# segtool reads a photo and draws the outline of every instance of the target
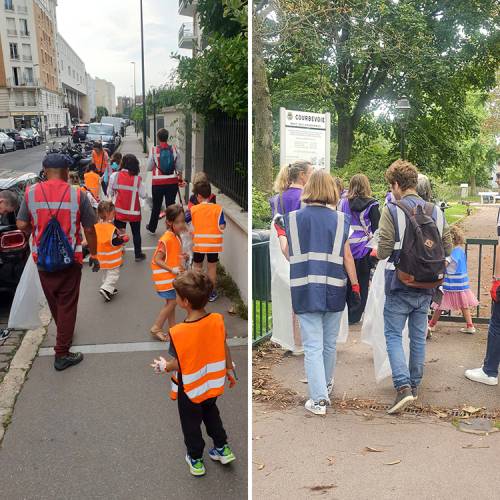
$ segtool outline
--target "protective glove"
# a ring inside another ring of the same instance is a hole
[[[361,303],[360,288],[359,284],[355,284],[351,285],[351,301],[353,305],[357,305]]]
[[[153,367],[155,373],[161,373],[166,371],[167,362],[163,357],[159,357],[159,359],[154,359],[154,362],[149,366]]]
[[[500,298],[499,296],[499,292],[498,291],[500,287],[500,280],[494,279],[491,286],[490,293],[491,297],[494,302],[498,302]]]
[[[123,243],[125,243],[129,242],[130,239],[128,235],[124,234],[125,235],[121,236]]]
[[[228,370],[227,373],[227,378],[229,382],[229,387],[232,388],[236,385],[236,378],[233,370]]]
[[[89,260],[89,265],[92,269],[92,272],[98,272],[100,269],[100,265],[98,259],[94,257],[90,257]]]
[[[181,268],[179,267],[173,267],[175,268],[171,268],[171,273],[175,275],[176,275],[180,274],[181,270]]]

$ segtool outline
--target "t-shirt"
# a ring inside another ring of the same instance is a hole
[[[273,219],[276,214],[276,206],[277,208],[277,212],[283,215],[290,212],[301,209],[301,198],[303,190],[301,188],[291,187],[284,192],[275,195],[269,200],[271,207],[272,215]],[[281,205],[282,201],[284,206],[283,208]]]

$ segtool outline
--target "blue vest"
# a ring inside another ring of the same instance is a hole
[[[460,247],[455,247],[451,254],[451,257],[456,264],[456,268],[454,273],[446,273],[443,288],[445,291],[452,292],[461,292],[469,289],[469,282],[467,268],[467,258],[464,250]]]
[[[311,205],[285,215],[285,225],[288,241],[290,260],[290,281],[292,300],[292,308],[296,314],[316,312],[339,312],[344,310],[346,302],[346,293],[347,277],[343,265],[344,247],[348,237],[350,220],[349,216],[324,206]]]
[[[428,295],[433,295],[433,289],[420,289],[408,287],[402,283],[397,276],[396,268],[404,239],[406,227],[406,214],[391,201],[386,205],[389,210],[392,217],[395,230],[395,242],[394,249],[386,264],[385,275],[385,291],[386,295],[395,291],[402,291],[427,294]],[[435,206],[432,217],[436,224],[441,237],[443,234],[445,222],[443,213],[439,207]],[[411,209],[418,205],[425,206],[425,201],[416,195],[404,197],[403,202],[407,204]]]

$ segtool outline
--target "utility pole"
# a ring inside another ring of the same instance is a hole
[[[140,0],[140,10],[141,32],[141,47],[142,69],[142,93],[143,105],[142,103],[143,111],[143,149],[144,153],[148,153],[147,144],[147,137],[146,122],[147,118],[146,113],[146,107],[145,84],[145,71],[144,48],[144,37],[143,14],[143,0]]]
[[[153,87],[152,92],[152,98],[153,110],[154,130],[154,146],[157,146],[157,129],[156,110],[156,91]]]

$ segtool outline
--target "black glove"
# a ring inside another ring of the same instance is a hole
[[[89,261],[89,265],[92,269],[92,272],[98,272],[100,269],[100,265],[98,259],[91,257],[90,257]]]

